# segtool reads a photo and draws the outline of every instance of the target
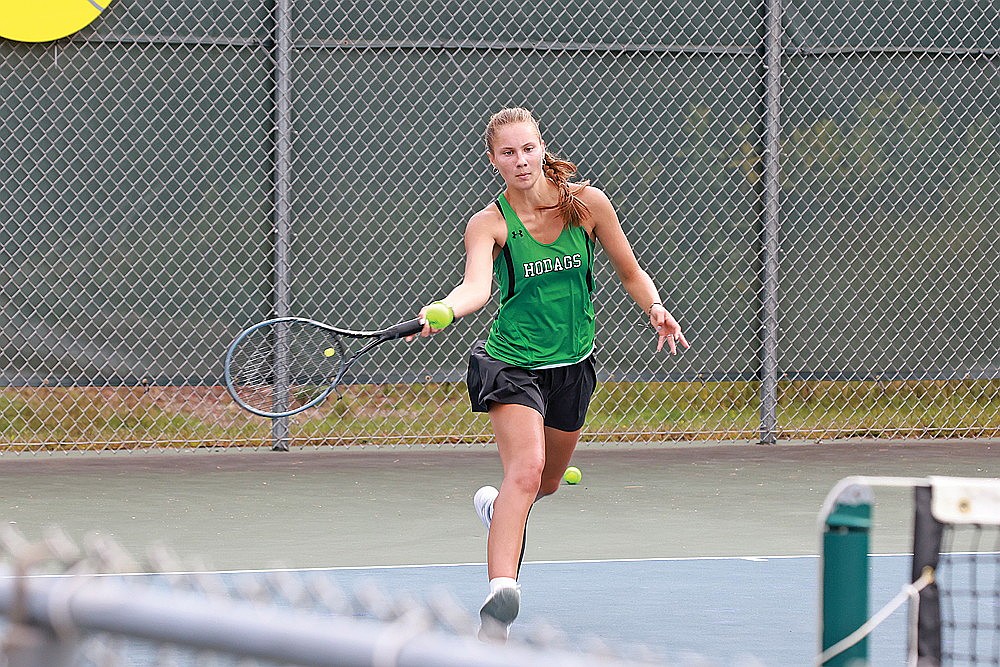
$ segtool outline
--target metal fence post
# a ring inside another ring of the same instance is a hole
[[[760,444],[772,444],[776,442],[777,417],[777,321],[778,241],[780,206],[780,121],[781,61],[781,0],[766,0],[766,26],[764,64],[765,94],[763,177],[764,190],[763,195],[764,212],[762,230],[762,319],[761,326],[762,346],[760,404]]]
[[[276,317],[288,316],[290,312],[290,254],[291,212],[290,200],[291,156],[290,18],[291,0],[277,0],[275,7],[275,156],[274,179],[275,214],[274,285],[274,313]],[[285,451],[289,450],[290,428],[288,417],[271,420],[272,450]],[[288,366],[279,357],[275,364],[280,379],[276,383],[276,394],[280,397],[287,393],[287,381],[282,383],[281,377]],[[287,355],[287,347],[277,344],[276,349],[279,356]]]

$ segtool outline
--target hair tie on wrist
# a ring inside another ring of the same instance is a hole
[[[647,314],[651,314],[651,309],[652,311],[653,306],[658,305],[662,306],[663,304],[660,302],[653,302],[650,306],[647,312]]]

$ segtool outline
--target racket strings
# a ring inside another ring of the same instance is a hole
[[[268,413],[282,413],[311,404],[325,396],[345,359],[345,349],[340,337],[333,333],[301,322],[277,322],[253,331],[234,349],[231,362],[232,384],[240,400],[251,408]]]

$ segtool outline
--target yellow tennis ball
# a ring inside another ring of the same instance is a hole
[[[336,354],[336,350],[334,348],[330,347],[331,348],[326,348],[323,352],[324,356],[327,357],[331,357],[335,355]]]
[[[436,302],[427,307],[424,314],[426,321],[432,328],[440,330],[445,328],[453,322],[454,318],[453,310],[446,304],[442,302]]]
[[[0,37],[25,42],[46,42],[60,39],[78,31],[94,21],[108,5],[108,0],[0,0]]]
[[[578,484],[582,479],[582,473],[578,467],[571,466],[566,469],[563,477],[566,482],[571,485]]]

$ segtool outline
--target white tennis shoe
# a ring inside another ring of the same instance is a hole
[[[478,634],[480,641],[491,642],[505,643],[508,639],[510,627],[518,615],[520,602],[520,585],[499,588],[487,597],[480,611],[481,625]]]
[[[479,517],[488,531],[491,523],[493,514],[494,502],[499,493],[495,487],[489,486],[483,486],[475,494],[473,499],[476,512]]]

